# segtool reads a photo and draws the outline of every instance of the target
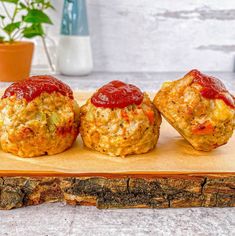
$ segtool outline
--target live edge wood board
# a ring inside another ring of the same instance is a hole
[[[94,205],[100,208],[134,208],[138,207],[153,208],[199,207],[235,207],[235,135],[228,144],[210,153],[196,152],[167,122],[163,121],[159,142],[155,150],[147,154],[123,158],[106,156],[84,148],[79,137],[72,148],[65,152],[57,155],[26,159],[17,157],[0,151],[0,209],[9,209],[49,202],[63,201],[73,205]],[[79,92],[76,97],[80,104],[88,97],[89,93]]]

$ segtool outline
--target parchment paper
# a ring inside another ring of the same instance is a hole
[[[200,152],[193,149],[190,144],[185,141],[164,119],[161,128],[159,141],[157,147],[152,151],[146,154],[127,156],[126,158],[116,157],[112,157],[84,148],[80,136],[71,149],[59,154],[51,156],[45,156],[34,158],[22,158],[6,153],[0,150],[0,174],[3,175],[56,175],[77,175],[75,176],[90,174],[147,174],[159,174],[210,173],[218,174],[221,173],[235,173],[235,135],[230,139],[229,143],[211,152]],[[84,102],[91,93],[79,92],[75,95],[80,104],[83,104]]]

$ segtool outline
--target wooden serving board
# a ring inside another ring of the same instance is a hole
[[[235,134],[231,139],[228,144],[208,153],[194,150],[167,122],[163,120],[158,145],[154,150],[146,154],[129,156],[125,158],[108,156],[88,149],[84,147],[79,136],[72,148],[58,155],[33,158],[22,158],[0,151],[0,209],[8,209],[51,201],[65,201],[71,204],[95,205],[100,208],[121,207],[179,207],[202,206],[235,206]],[[76,98],[81,106],[92,93],[84,92],[76,92]]]

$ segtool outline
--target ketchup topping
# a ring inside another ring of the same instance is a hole
[[[50,94],[54,92],[57,92],[72,99],[73,99],[73,93],[69,86],[65,84],[59,80],[51,76],[48,76],[45,75],[41,76],[33,76],[23,81],[14,83],[8,87],[5,91],[4,96],[3,94],[2,99],[5,98],[15,95],[16,95],[17,99],[21,99],[24,98],[28,102],[32,101],[32,100],[41,95],[41,93],[45,92]]]
[[[91,99],[91,103],[97,107],[110,108],[123,108],[133,104],[140,105],[143,100],[143,94],[140,90],[140,89],[135,86],[131,84],[127,84],[123,82],[119,81],[116,80],[109,83],[100,88],[92,97]]]
[[[235,100],[234,96],[230,94],[223,83],[218,79],[214,77],[206,75],[197,70],[193,70],[188,73],[188,75],[194,76],[193,82],[196,83],[200,84],[203,87],[201,91],[200,92],[203,97],[209,99],[221,99],[229,106],[234,109],[235,109]]]

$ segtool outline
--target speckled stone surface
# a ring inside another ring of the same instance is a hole
[[[201,208],[179,209],[137,209],[99,210],[94,207],[73,207],[59,203],[53,203],[37,206],[29,207],[8,211],[0,211],[0,236],[10,236],[14,235],[18,236],[39,236],[82,235],[143,235],[198,235],[196,236],[219,235],[231,236],[235,235],[235,208]],[[118,79],[136,84],[144,90],[150,91],[154,91],[158,89],[163,81],[176,79],[181,77],[184,73],[176,72],[178,73],[95,73],[89,76],[77,78],[70,78],[62,76],[57,76],[67,83],[74,89],[85,89],[94,90],[99,86],[111,80]],[[231,73],[212,73],[211,74],[222,79],[231,90],[235,91],[235,74]],[[9,84],[1,83],[0,88],[6,87]]]
[[[96,72],[88,76],[78,77],[69,77],[61,75],[53,75],[57,78],[63,81],[69,85],[72,89],[77,90],[94,90],[98,88],[108,82],[114,80],[121,80],[125,82],[132,83],[136,85],[145,91],[149,91],[154,92],[161,87],[161,84],[165,81],[169,81],[179,79],[184,76],[187,72],[188,71],[184,72],[126,72]],[[205,73],[216,77],[222,80],[230,90],[235,90],[235,73],[231,72],[205,72]],[[48,71],[33,71],[32,73],[33,75],[44,74],[49,74]],[[0,82],[0,89],[5,88],[11,84],[7,83]]]
[[[98,236],[113,235],[186,235],[208,236],[210,235],[231,236],[235,235],[235,208],[225,209],[227,208],[220,208],[206,209],[202,208],[180,209],[133,209],[111,210],[99,210],[94,207],[76,207],[66,206],[60,203],[48,204],[9,211],[0,211],[0,235],[3,236],[32,236],[36,235],[44,236],[48,235],[52,236],[77,235],[94,235]]]

